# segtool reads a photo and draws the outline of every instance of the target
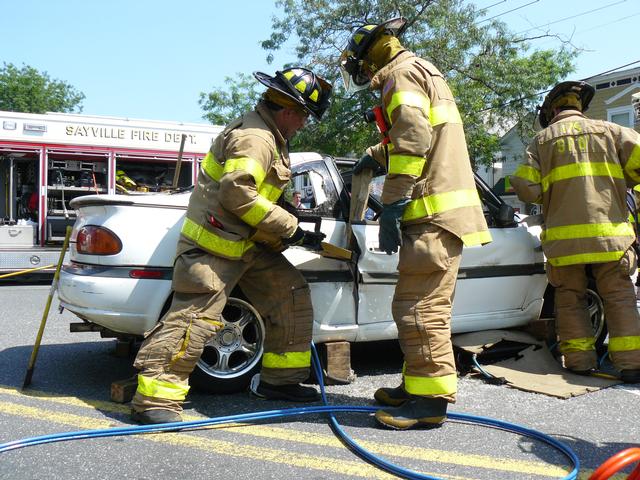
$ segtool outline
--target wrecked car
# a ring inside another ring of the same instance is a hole
[[[170,305],[172,268],[176,246],[190,195],[190,190],[168,194],[84,196],[74,199],[71,205],[78,212],[70,243],[69,261],[61,272],[58,293],[61,305],[82,319],[87,330],[101,331],[103,335],[137,339],[156,324]],[[389,255],[379,249],[377,216],[382,208],[378,194],[383,177],[375,178],[365,219],[348,226],[351,168],[352,164],[315,153],[292,153],[292,190],[302,190],[304,209],[298,210],[301,227],[326,234],[326,242],[355,251],[351,260],[333,258],[299,247],[290,247],[284,254],[304,275],[310,285],[314,314],[313,337],[316,343],[340,341],[363,342],[397,339],[397,330],[391,315],[391,302],[397,277],[397,254]],[[539,319],[543,310],[552,311],[553,294],[547,283],[539,237],[541,227],[516,213],[479,178],[476,183],[493,240],[489,245],[464,248],[453,306],[452,333],[519,327]],[[223,312],[224,327],[206,346],[190,381],[194,386],[213,392],[229,392],[244,389],[260,366],[265,330],[261,316],[237,287]],[[589,290],[592,321],[601,330],[604,321],[602,303],[594,290]]]

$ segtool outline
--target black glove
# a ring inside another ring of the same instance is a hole
[[[324,233],[318,232],[304,231],[303,246],[312,250],[317,251],[323,250],[322,249],[321,243],[326,236]]]
[[[321,250],[320,242],[327,236],[320,232],[313,232],[304,230],[298,227],[291,237],[282,239],[282,244],[289,246],[303,246],[313,250]]]
[[[410,199],[402,199],[393,203],[384,206],[379,218],[379,248],[384,251],[389,255],[398,251],[398,249],[402,244],[402,240],[400,226],[400,220],[403,214],[405,207],[409,203]]]
[[[376,176],[382,175],[386,173],[385,169],[377,162],[374,158],[367,154],[365,154],[362,158],[355,163],[353,169],[353,174],[356,175],[361,173],[365,169],[369,169],[373,171],[373,175]]]

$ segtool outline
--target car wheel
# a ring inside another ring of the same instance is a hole
[[[606,351],[606,347],[604,343],[608,334],[604,309],[604,304],[602,299],[595,287],[595,282],[590,280],[586,293],[587,310],[589,315],[593,331],[593,335],[596,340],[595,342],[596,350],[599,356]],[[548,298],[550,301],[549,306],[547,306],[547,294],[545,294],[545,305],[541,316],[555,316],[555,310],[553,305],[554,297],[554,291],[549,291]],[[556,342],[555,334],[552,339],[546,340],[551,348]],[[554,347],[554,355],[558,356],[559,352]]]
[[[205,345],[204,350],[190,378],[191,385],[203,391],[214,393],[232,393],[246,389],[253,375],[259,371],[264,347],[265,327],[262,318],[255,308],[245,301],[234,297],[230,297],[222,313],[221,320],[225,326]]]
[[[596,340],[596,350],[600,356],[600,354],[607,350],[604,343],[608,333],[606,324],[603,300],[593,286],[591,284],[586,293],[587,310],[590,318],[594,337]]]

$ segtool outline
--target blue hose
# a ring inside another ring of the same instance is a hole
[[[218,417],[200,420],[150,425],[129,426],[105,429],[85,430],[32,437],[0,444],[0,453],[31,446],[74,440],[173,431],[199,428],[219,424],[248,422],[252,421],[322,413],[328,413],[330,426],[335,434],[351,451],[364,460],[392,474],[406,479],[437,480],[442,479],[404,468],[378,457],[362,447],[345,432],[335,417],[335,413],[343,412],[374,413],[380,408],[371,406],[328,406],[324,385],[322,380],[323,376],[317,352],[312,343],[313,366],[319,385],[324,405],[274,410]],[[519,425],[490,418],[448,412],[446,418],[501,429],[536,439],[551,446],[565,455],[575,467],[563,480],[576,480],[580,464],[577,456],[569,447],[545,434]]]

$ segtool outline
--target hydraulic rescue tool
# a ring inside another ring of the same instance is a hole
[[[367,111],[364,114],[365,121],[368,123],[375,123],[376,127],[378,130],[382,138],[381,142],[384,145],[388,144],[390,140],[388,136],[388,132],[389,128],[383,114],[382,106],[377,106]]]

